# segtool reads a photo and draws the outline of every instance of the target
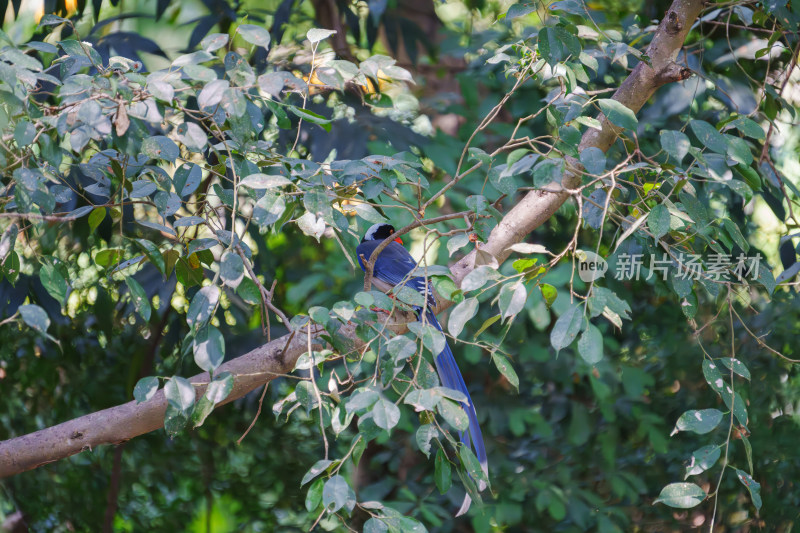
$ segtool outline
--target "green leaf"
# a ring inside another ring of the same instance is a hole
[[[635,131],[638,125],[638,121],[634,112],[623,104],[613,99],[599,99],[597,102],[602,112],[611,123],[619,127],[629,129]]]
[[[213,372],[221,364],[224,359],[225,353],[225,340],[222,334],[217,328],[212,325],[201,328],[195,337],[193,343],[194,360],[199,367],[208,372]]]
[[[463,408],[453,401],[445,398],[438,403],[437,408],[442,417],[455,429],[458,431],[465,431],[469,425],[468,417]]]
[[[19,311],[22,319],[28,326],[45,335],[50,324],[50,320],[44,309],[37,305],[33,304],[27,304],[19,307]]]
[[[292,181],[284,176],[278,175],[269,175],[261,173],[253,174],[246,177],[239,182],[239,187],[245,187],[256,190],[271,189],[291,185]]]
[[[373,517],[365,522],[363,529],[363,533],[389,533],[389,526],[383,521],[375,517]]]
[[[551,332],[550,338],[551,344],[557,353],[562,349],[570,345],[575,339],[582,328],[584,317],[581,307],[576,303],[572,303],[564,312],[556,322]]]
[[[748,380],[752,379],[749,369],[745,366],[743,362],[737,359],[733,358],[720,358],[719,360],[722,364],[735,373]]]
[[[459,303],[463,300],[463,294],[451,278],[447,276],[438,275],[432,277],[432,282],[434,289],[442,298]]]
[[[241,24],[237,29],[238,32],[244,40],[250,43],[264,48],[268,48],[270,44],[270,33],[266,28],[250,24]]]
[[[361,411],[370,407],[381,397],[376,391],[369,389],[359,389],[349,397],[346,403],[346,410],[348,413]]]
[[[408,323],[409,330],[422,340],[424,346],[435,355],[441,353],[445,346],[446,340],[444,334],[433,326],[419,322]]]
[[[477,298],[467,298],[456,306],[451,312],[448,321],[448,330],[453,337],[458,337],[463,330],[465,324],[474,317],[477,313],[479,305]]]
[[[182,411],[187,411],[191,409],[194,404],[195,398],[195,391],[193,385],[186,379],[178,376],[174,376],[168,380],[164,387],[164,394],[170,404]]]
[[[385,430],[390,430],[399,423],[400,415],[400,410],[394,403],[385,398],[380,398],[373,406],[371,412],[376,425]]]
[[[438,389],[417,389],[410,392],[404,399],[404,403],[413,406],[417,412],[426,411],[433,411],[443,397],[443,394]]]
[[[219,300],[220,292],[219,288],[213,285],[209,285],[200,289],[195,295],[190,304],[187,313],[187,323],[191,326],[199,326],[207,322],[213,314]]]
[[[226,251],[223,256],[220,262],[220,277],[224,283],[234,289],[238,287],[244,276],[244,265],[240,256],[236,253],[230,251]]]
[[[186,427],[190,420],[191,416],[191,412],[183,411],[168,403],[165,413],[164,420],[164,427],[165,431],[170,438],[174,438],[176,436]]]
[[[316,510],[322,501],[322,494],[324,483],[324,479],[318,479],[309,487],[305,501],[305,506],[308,512],[312,512]]]
[[[589,323],[578,341],[578,351],[580,355],[587,364],[595,365],[603,359],[603,338],[601,332],[595,325]]]
[[[549,284],[545,283],[540,283],[540,289],[546,304],[549,308],[555,301],[558,295],[558,291],[555,287]]]
[[[202,109],[207,108],[212,108],[220,103],[225,92],[230,86],[230,81],[217,79],[209,82],[205,85],[197,97],[197,106]]]
[[[26,120],[21,120],[17,125],[14,131],[14,139],[19,147],[24,147],[30,145],[36,136],[36,129],[33,124],[32,124]]]
[[[591,296],[588,301],[589,311],[589,315],[593,318],[601,314],[613,322],[618,327],[622,327],[621,319],[630,319],[629,314],[631,310],[627,302],[621,299],[612,291],[604,287],[595,286]]]
[[[322,459],[317,461],[307,472],[304,476],[301,481],[301,487],[310,481],[315,478],[327,469],[334,461],[326,459]]]
[[[764,140],[766,137],[764,130],[757,122],[745,117],[739,117],[726,125],[726,129],[733,127],[737,129],[747,136],[759,140]]]
[[[670,217],[669,209],[663,204],[659,204],[651,210],[647,220],[648,227],[654,235],[656,239],[660,239],[664,235],[668,233],[670,229]]]
[[[560,158],[548,158],[536,164],[533,171],[534,185],[541,188],[551,183],[560,183],[564,170],[564,160]]]
[[[739,394],[731,389],[731,385],[727,383],[714,362],[704,360],[702,365],[704,377],[714,391],[718,393],[722,398],[727,407],[733,411],[734,415],[741,424],[746,426],[748,417],[745,403]]]
[[[328,309],[324,307],[319,306],[315,306],[309,309],[309,315],[313,321],[323,326],[327,324],[330,319],[330,313]]]
[[[474,337],[476,339],[487,329],[493,324],[501,319],[501,315],[499,314],[485,320],[482,325],[475,334]]]
[[[527,297],[527,291],[523,283],[519,282],[512,285],[506,284],[501,288],[498,300],[499,308],[503,319],[514,316],[520,312],[524,307]]]
[[[761,486],[747,473],[739,469],[735,469],[738,479],[748,490],[750,494],[752,502],[756,509],[760,510],[762,503],[760,492]]]
[[[671,130],[663,130],[660,134],[660,142],[663,149],[679,163],[680,163],[687,154],[691,145],[689,138],[683,132]]]
[[[511,20],[519,17],[524,16],[536,11],[536,7],[535,4],[529,4],[515,3],[510,6],[505,16],[506,20]]]
[[[743,434],[741,434],[742,442],[745,449],[745,453],[747,458],[749,471],[752,476],[753,473],[753,466],[752,447],[748,438]]]
[[[416,353],[417,345],[407,337],[400,335],[392,338],[386,345],[388,353],[392,356],[395,361],[408,359],[409,358]]]
[[[49,264],[44,264],[39,271],[39,277],[42,284],[47,291],[59,304],[63,306],[66,300],[69,287],[67,282],[55,265]]]
[[[596,147],[589,147],[581,151],[580,158],[581,163],[589,174],[600,175],[605,171],[606,163],[606,157],[603,151]]]
[[[144,239],[136,239],[135,241],[144,252],[150,262],[163,274],[166,270],[166,266],[164,258],[159,249],[155,244],[148,240]]]
[[[717,153],[726,154],[728,147],[728,143],[724,135],[720,133],[717,129],[707,122],[700,120],[690,120],[690,127],[702,145]]]
[[[313,28],[308,31],[306,35],[308,39],[311,43],[317,43],[337,33],[336,30]]]
[[[728,218],[722,219],[722,223],[727,233],[728,233],[735,243],[738,246],[745,252],[749,251],[749,244],[742,234],[737,224]]]
[[[140,284],[132,277],[128,276],[125,280],[130,292],[132,302],[136,311],[142,318],[145,322],[149,322],[151,315],[151,304],[146,293]]]
[[[477,267],[466,275],[462,281],[461,285],[461,289],[464,293],[481,288],[490,279],[495,277],[495,271],[488,266],[484,265]]]
[[[142,141],[141,152],[151,158],[165,160],[174,163],[180,155],[180,150],[176,144],[169,138],[165,136],[151,136],[146,138]]]
[[[333,513],[339,510],[347,503],[350,491],[350,488],[345,479],[341,475],[336,475],[328,479],[325,483],[322,494],[323,505],[329,513]]]
[[[538,38],[538,49],[539,53],[551,66],[564,60],[570,55],[577,56],[581,53],[581,46],[576,36],[559,27],[544,27],[539,31]]]
[[[418,429],[416,433],[416,442],[421,451],[429,458],[431,450],[432,445],[431,441],[438,436],[439,432],[434,424],[423,424]]]
[[[327,133],[331,131],[331,124],[332,120],[328,119],[323,116],[311,111],[293,106],[288,106],[289,111],[304,120],[318,125],[324,129]]]
[[[462,464],[473,480],[477,482],[479,487],[484,485],[488,486],[489,480],[479,461],[473,452],[469,447],[464,446],[459,448],[459,453]]]
[[[697,485],[693,483],[683,482],[681,483],[672,483],[663,488],[659,496],[653,503],[662,503],[670,507],[684,509],[692,508],[700,504],[708,495]]]
[[[692,475],[697,475],[711,468],[717,461],[721,454],[721,445],[708,445],[693,451],[690,463],[686,468],[685,479]]]
[[[462,233],[454,236],[450,238],[447,242],[447,247],[450,258],[457,251],[468,244],[469,244],[469,239],[468,234]]]
[[[98,207],[93,209],[88,218],[89,225],[92,232],[96,230],[96,229],[104,219],[106,215],[106,207]]]
[[[500,372],[517,391],[519,391],[519,379],[513,367],[505,356],[494,352],[492,354],[492,359],[495,365]]]
[[[673,431],[673,435],[680,431],[691,431],[700,434],[704,434],[708,433],[717,427],[722,419],[723,413],[716,409],[705,409],[703,410],[691,410],[687,411],[680,416]]]
[[[728,146],[727,151],[727,155],[736,162],[745,166],[749,166],[754,160],[752,153],[750,148],[744,140],[738,137],[727,136]]]
[[[212,33],[203,38],[199,43],[199,47],[207,52],[213,52],[225,46],[228,42],[229,38],[228,34],[222,33]]]
[[[192,414],[192,419],[194,427],[198,427],[203,424],[208,415],[213,411],[214,407],[228,397],[233,389],[234,381],[233,375],[228,372],[223,372],[216,376],[208,385],[204,394],[197,403]]]
[[[137,403],[141,403],[147,401],[155,395],[159,386],[159,381],[157,377],[152,376],[148,376],[137,381],[133,391],[133,395]]]
[[[202,180],[202,172],[199,166],[195,164],[187,164],[179,165],[174,174],[172,180],[176,192],[180,197],[184,198],[194,192],[198,187]]]
[[[450,488],[452,484],[452,467],[443,450],[441,448],[437,450],[437,452],[435,459],[435,482],[437,487],[441,494],[445,494]]]
[[[333,313],[339,316],[342,320],[346,322],[350,320],[353,316],[355,312],[355,308],[351,302],[347,301],[340,301],[333,305],[332,309]]]

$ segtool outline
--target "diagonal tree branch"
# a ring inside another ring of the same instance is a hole
[[[117,444],[162,427],[167,401],[160,390],[153,398],[140,404],[131,402],[93,413],[29,434],[0,442],[0,478],[26,471],[105,444]],[[686,36],[702,9],[704,0],[675,0],[657,29],[646,52],[651,62],[638,64],[612,97],[637,112],[661,85],[688,78],[691,72],[675,63]],[[555,192],[533,191],[524,196],[503,218],[481,249],[490,253],[501,263],[509,256],[509,246],[520,241],[551,217],[570,196],[569,190],[580,184],[582,168],[577,160],[568,158],[566,171],[562,179],[563,189]],[[268,343],[221,366],[219,371],[231,372],[235,379],[233,390],[224,403],[232,401],[294,368],[297,358],[308,350],[308,334],[299,330]],[[600,130],[590,129],[583,135],[579,148],[597,147],[606,152],[615,141],[619,131],[603,117]],[[475,252],[472,252],[452,266],[451,271],[458,284],[475,266]],[[340,335],[358,347],[361,343],[356,335],[354,325],[348,324],[341,328]],[[210,377],[205,373],[190,378],[199,397],[203,393]],[[316,349],[322,348],[313,331],[311,343]],[[403,324],[391,324],[392,329],[402,332]],[[452,302],[442,302],[437,311],[447,308]]]

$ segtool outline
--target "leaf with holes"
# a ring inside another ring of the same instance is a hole
[[[134,398],[138,404],[146,401],[153,397],[157,392],[159,385],[159,381],[157,377],[153,376],[149,376],[140,379],[136,384],[133,391]]]
[[[659,496],[653,503],[662,503],[670,507],[683,509],[687,509],[695,507],[705,500],[707,494],[697,485],[693,483],[684,482],[680,483],[673,483],[663,488]]]
[[[750,475],[743,471],[738,469],[735,469],[737,477],[740,481],[748,490],[750,494],[752,502],[756,509],[760,510],[762,503],[760,492],[761,486]]]
[[[708,445],[693,451],[690,463],[686,468],[685,479],[692,475],[697,475],[711,468],[717,461],[721,455],[721,445]]]
[[[702,410],[691,410],[687,411],[680,416],[672,433],[673,435],[680,431],[690,431],[700,434],[704,434],[708,433],[717,427],[721,421],[723,416],[722,412],[716,409],[706,409]]]
[[[499,371],[514,388],[518,391],[519,389],[519,379],[513,367],[506,357],[493,351],[492,356],[492,360]]]

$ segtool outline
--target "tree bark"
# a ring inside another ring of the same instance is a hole
[[[160,390],[153,398],[139,405],[134,401],[90,414],[26,435],[0,442],[0,478],[26,471],[105,444],[117,444],[162,427],[167,401]],[[702,9],[704,0],[675,0],[658,27],[646,52],[651,63],[639,63],[612,97],[636,113],[661,85],[687,78],[692,72],[674,63],[686,37]],[[481,249],[490,253],[501,263],[509,256],[509,246],[518,242],[550,218],[571,195],[569,191],[580,184],[582,168],[577,160],[568,158],[566,171],[562,179],[562,190],[548,192],[539,190],[528,193],[505,215]],[[306,352],[309,340],[305,331],[300,331],[281,337],[222,365],[218,370],[232,373],[235,379],[233,390],[224,403],[235,400],[280,375],[292,371],[298,357]],[[580,148],[596,147],[606,151],[616,140],[619,130],[601,116],[601,130],[590,129],[583,135]],[[450,267],[457,285],[474,267],[474,251]],[[340,334],[351,341],[356,349],[362,345],[355,333],[354,325],[348,324],[341,328]],[[208,373],[203,373],[190,378],[196,386],[198,397],[202,395],[209,380]],[[322,345],[312,332],[311,344],[316,349],[321,349]],[[447,308],[452,302],[442,302],[437,311]],[[403,326],[398,323],[391,329],[402,330]]]

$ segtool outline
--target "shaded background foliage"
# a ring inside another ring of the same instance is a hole
[[[691,452],[709,441],[687,433],[669,436],[674,423],[687,408],[725,407],[703,378],[701,342],[713,357],[728,357],[731,335],[754,378],[742,392],[749,412],[755,479],[761,483],[764,502],[758,517],[734,475],[725,478],[719,492],[719,530],[790,529],[798,517],[800,466],[795,449],[800,433],[794,408],[799,398],[795,367],[760,348],[742,327],[717,321],[694,336],[694,327],[705,325],[719,309],[710,297],[689,322],[666,283],[605,281],[630,304],[630,319],[621,330],[601,324],[606,357],[593,368],[569,347],[556,355],[550,344],[550,329],[568,303],[570,264],[561,264],[546,279],[562,293],[550,309],[535,288],[508,335],[497,325],[485,334],[510,352],[520,383],[518,394],[480,348],[459,343],[454,347],[483,424],[492,468],[492,492],[463,519],[451,519],[461,495],[455,490],[442,497],[436,490],[431,467],[412,442],[417,423],[406,411],[389,439],[384,435],[370,445],[351,477],[360,500],[382,500],[438,531],[662,531],[709,525],[711,509],[677,511],[651,504],[666,482],[682,480]],[[364,60],[372,53],[387,53],[414,73],[416,97],[434,127],[371,114],[358,105],[365,91],[348,91],[342,97],[355,108],[356,122],[334,122],[330,134],[308,123],[301,133],[303,149],[319,162],[334,148],[338,159],[356,159],[369,154],[391,154],[414,147],[434,163],[427,169],[434,188],[453,175],[464,145],[478,123],[514,84],[500,66],[479,55],[542,21],[532,17],[508,25],[491,23],[511,6],[493,2],[368,2],[369,17],[355,17],[365,7],[323,2],[143,2],[134,6],[111,2],[46,3],[45,10],[73,17],[83,38],[94,44],[104,62],[114,54],[141,60],[154,71],[180,51],[191,50],[211,31],[227,32],[243,19],[268,26],[273,42],[290,49],[312,26],[339,29],[330,46],[342,57]],[[316,516],[305,509],[306,488],[298,487],[303,474],[321,455],[318,421],[302,412],[271,417],[269,407],[293,390],[291,379],[271,383],[260,419],[239,446],[236,442],[256,415],[258,392],[212,414],[202,427],[171,440],[159,431],[116,448],[104,447],[1,481],[0,517],[35,531],[116,530],[272,531],[309,529]],[[85,216],[72,222],[69,242],[62,241],[56,224],[38,237],[42,255],[60,257],[71,278],[97,290],[93,299],[67,303],[68,317],[34,274],[22,273],[16,283],[0,282],[0,320],[12,316],[27,297],[47,311],[58,346],[24,327],[0,327],[1,438],[12,437],[129,400],[136,380],[146,375],[193,375],[194,363],[180,348],[188,327],[170,304],[176,274],[165,283],[154,266],[147,264],[134,276],[154,302],[152,320],[142,321],[114,286],[99,285],[92,252],[111,239],[112,224],[109,216],[94,231]],[[783,102],[774,89],[761,98],[749,79],[764,80],[773,70],[769,63],[726,56],[750,40],[747,29],[701,25],[706,38],[687,48],[685,59],[702,76],[663,89],[640,115],[642,152],[659,151],[658,130],[680,130],[690,117],[715,124],[735,111],[746,114],[759,106],[770,119],[799,100]],[[316,244],[291,224],[278,232],[249,231],[258,245],[254,270],[278,281],[276,298],[291,316],[360,291],[362,283],[331,238]],[[778,236],[791,230],[781,189],[765,179],[752,216],[734,199],[729,215],[752,245],[775,265],[788,269],[797,262],[792,243],[778,254]],[[797,299],[793,287],[767,298],[753,291],[748,326],[788,357],[796,357]],[[525,85],[503,111],[502,118],[478,134],[472,144],[489,151],[505,143],[515,120],[549,99],[544,86]],[[599,25],[643,26],[663,13],[669,3],[590,3],[591,13]],[[234,304],[221,325],[230,357],[263,343],[259,317]],[[569,203],[532,240],[558,251],[572,236],[578,212]],[[776,132],[775,162],[790,180],[797,183],[797,133]],[[465,179],[436,207],[444,213],[467,209],[466,197],[479,191],[483,179]],[[626,68],[601,61],[593,88],[616,87]],[[554,129],[545,114],[525,125],[531,137]],[[341,454],[349,447],[353,433],[347,430],[333,444]],[[705,473],[697,481],[711,492],[717,475]],[[265,53],[250,58],[258,73],[267,66]],[[740,447],[734,447],[732,459],[739,466],[748,462]],[[488,306],[481,306],[475,325],[493,315]],[[446,248],[436,251],[439,265],[449,262]],[[285,130],[279,142],[291,145],[294,130]],[[586,226],[579,237],[591,243],[594,231]],[[795,3],[770,6],[796,14]],[[331,530],[341,525],[327,518],[319,526]],[[611,255],[610,243],[601,244],[601,256]],[[356,527],[367,518],[357,513],[351,524]],[[733,22],[747,25],[748,12]],[[286,65],[297,59],[286,51]]]

